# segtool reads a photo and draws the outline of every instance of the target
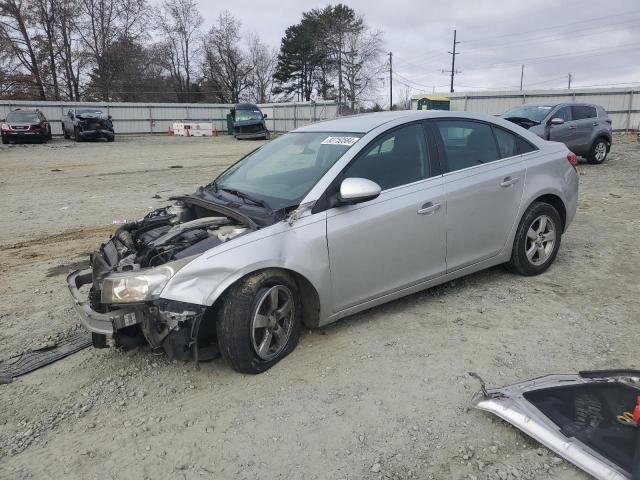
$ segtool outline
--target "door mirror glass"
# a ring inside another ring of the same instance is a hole
[[[381,186],[370,180],[362,178],[345,178],[341,184],[338,199],[342,204],[353,204],[367,201],[378,197],[381,192]]]
[[[561,118],[557,117],[553,118],[552,118],[549,123],[552,125],[561,125],[565,123],[565,120]]]

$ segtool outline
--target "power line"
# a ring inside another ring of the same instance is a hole
[[[563,29],[570,25],[580,25],[584,26],[585,23],[590,23],[596,21],[601,23],[603,19],[625,16],[632,14],[640,13],[640,10],[633,10],[612,15],[593,17],[577,21],[550,26],[539,28],[538,29],[521,32],[516,32],[497,35],[466,40],[464,43],[473,42],[481,42],[490,39],[502,38],[516,36],[520,37],[532,33],[537,33],[541,31],[551,30],[559,28]]]

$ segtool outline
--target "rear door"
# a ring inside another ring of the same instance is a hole
[[[514,225],[522,197],[526,171],[524,159],[519,153],[517,136],[509,131],[483,122],[465,119],[445,119],[434,121],[432,125],[439,138],[440,151],[445,163],[444,185],[446,201],[447,241],[447,272],[451,272],[495,256],[504,248],[508,237]]]
[[[372,180],[381,186],[382,192],[379,197],[371,201],[332,208],[327,211],[327,233],[334,311],[340,311],[443,274],[446,269],[445,218],[443,180],[437,163],[435,146],[425,141],[424,125],[419,122],[397,128],[379,137],[347,166],[339,179],[355,177]]]
[[[586,154],[591,147],[592,135],[592,131],[598,126],[597,117],[597,112],[595,107],[587,105],[572,105],[571,108],[573,120],[576,126],[575,133],[575,138],[576,150],[573,152],[580,154]]]

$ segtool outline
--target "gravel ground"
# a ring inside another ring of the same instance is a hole
[[[478,385],[466,372],[476,371],[493,387],[549,373],[602,368],[639,367],[635,331],[640,310],[640,254],[636,245],[640,224],[640,147],[632,137],[618,138],[608,161],[600,166],[580,164],[581,196],[577,217],[565,236],[555,264],[542,276],[524,279],[496,267],[347,318],[324,329],[304,333],[297,349],[269,372],[255,377],[233,373],[221,359],[202,365],[201,369],[138,349],[129,352],[87,349],[6,385],[0,385],[0,478],[60,478],[115,479],[119,478],[448,479],[585,478],[583,474],[506,423],[467,406]],[[0,359],[52,341],[78,328],[64,283],[65,274],[83,263],[87,253],[108,236],[114,219],[138,218],[149,209],[166,204],[167,196],[191,191],[261,142],[238,142],[228,138],[119,137],[115,143],[77,144],[57,139],[45,146],[0,146],[0,191],[4,200],[0,229],[0,299]]]

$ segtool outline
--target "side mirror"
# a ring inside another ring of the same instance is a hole
[[[362,178],[345,178],[340,185],[340,191],[338,195],[338,199],[341,204],[354,204],[371,200],[379,196],[381,192],[381,187],[376,183],[370,180]]]
[[[112,118],[112,116],[110,115],[108,115],[108,119],[111,120]]]
[[[263,118],[266,119],[268,115],[267,114],[263,114]]]
[[[561,118],[557,117],[555,117],[551,119],[549,123],[551,125],[561,125],[565,123],[565,120]]]

